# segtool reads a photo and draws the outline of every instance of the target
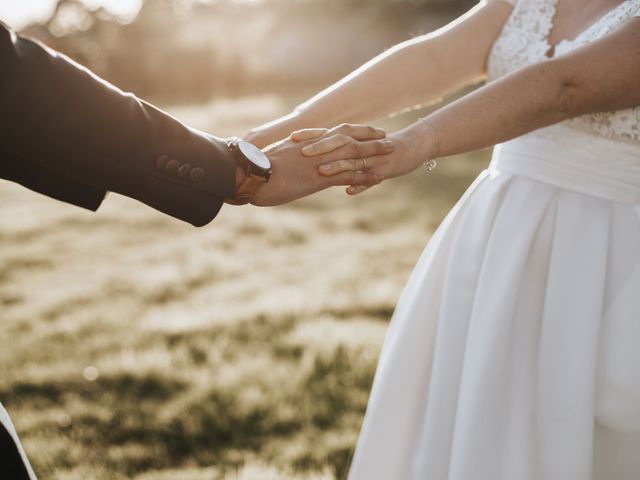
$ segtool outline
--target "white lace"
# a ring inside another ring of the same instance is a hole
[[[500,35],[494,43],[488,62],[488,75],[490,81],[529,65],[545,60],[547,53],[551,48],[548,37],[553,25],[557,0],[518,0]],[[636,108],[586,115],[563,122],[566,126],[613,139],[640,143],[640,106]],[[612,10],[573,40],[562,40],[555,47],[553,55],[557,56],[604,36],[640,10],[640,0],[627,0]]]

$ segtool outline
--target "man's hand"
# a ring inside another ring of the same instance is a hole
[[[314,129],[310,131],[295,132],[291,137],[271,145],[264,150],[272,165],[272,173],[270,181],[261,187],[253,198],[252,203],[259,206],[273,206],[287,203],[312,194],[329,187],[340,185],[374,185],[380,183],[385,177],[365,171],[349,171],[329,177],[321,175],[317,169],[321,165],[339,159],[360,159],[389,154],[394,150],[393,142],[385,139],[383,131],[364,126],[351,126],[349,132],[351,138],[348,142],[348,146],[339,152],[335,151],[322,155],[307,157],[302,154],[302,149],[327,133],[327,129]]]

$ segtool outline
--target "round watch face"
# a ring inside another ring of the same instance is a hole
[[[250,143],[245,141],[240,141],[237,145],[239,150],[241,151],[244,156],[256,166],[260,168],[266,170],[270,170],[271,166],[270,162],[266,155],[257,147]]]

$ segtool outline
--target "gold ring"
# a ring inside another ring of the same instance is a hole
[[[368,166],[367,168],[367,158],[363,158],[363,161],[364,165],[363,170],[367,170]]]

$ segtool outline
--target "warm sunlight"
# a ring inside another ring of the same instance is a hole
[[[45,20],[50,16],[56,4],[56,0],[22,0],[19,2],[0,2],[0,19],[15,28],[21,28],[32,22]],[[102,6],[114,14],[126,18],[130,18],[137,13],[141,5],[141,0],[81,0],[90,8],[96,8]]]
[[[0,480],[640,480],[640,0],[0,0]]]

